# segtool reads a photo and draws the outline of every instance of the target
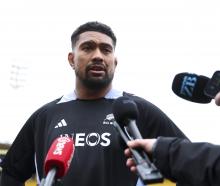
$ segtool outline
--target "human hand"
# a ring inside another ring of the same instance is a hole
[[[215,97],[215,104],[218,106],[220,106],[220,92],[218,92],[218,93]]]
[[[157,139],[138,139],[130,141],[127,142],[128,148],[126,149],[125,149],[124,153],[126,157],[128,157],[127,161],[126,162],[126,166],[129,167],[132,172],[136,172],[136,165],[133,159],[132,158],[132,154],[129,148],[135,149],[136,148],[141,148],[145,150],[147,152],[145,153],[151,154],[152,152],[153,145],[155,144],[156,140]]]

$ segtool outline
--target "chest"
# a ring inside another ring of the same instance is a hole
[[[105,147],[109,146],[111,144],[116,146],[118,142],[118,135],[115,129],[112,124],[114,119],[112,112],[112,101],[87,102],[79,101],[66,105],[62,105],[53,111],[47,119],[47,129],[46,133],[49,144],[57,137],[62,136],[67,136],[72,137],[75,143],[75,146],[84,147],[94,147],[98,146]]]

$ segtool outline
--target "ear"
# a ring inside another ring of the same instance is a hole
[[[117,58],[116,57],[114,62],[115,66],[116,67],[118,63],[118,62]]]
[[[71,51],[68,55],[68,60],[70,65],[74,70],[75,68],[74,59],[74,55]]]

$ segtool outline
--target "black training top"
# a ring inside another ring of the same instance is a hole
[[[25,181],[36,173],[38,181],[45,177],[43,167],[45,157],[54,139],[60,136],[70,136],[74,139],[75,145],[75,152],[68,172],[60,182],[64,185],[91,186],[136,186],[137,178],[126,166],[126,158],[123,153],[124,149],[120,138],[112,124],[114,118],[112,112],[112,104],[115,99],[123,95],[128,97],[135,101],[138,107],[139,113],[139,117],[137,121],[137,125],[144,139],[145,138],[154,138],[160,136],[174,136],[187,138],[166,115],[157,107],[144,99],[127,93],[123,93],[112,89],[104,98],[93,100],[81,100],[77,99],[74,93],[64,96],[45,105],[36,111],[27,121],[16,138],[6,156],[3,162],[2,186],[7,185],[13,180],[13,185],[20,185],[17,183]]]

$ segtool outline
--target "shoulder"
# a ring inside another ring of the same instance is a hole
[[[153,108],[158,109],[156,105],[155,105],[151,102],[147,100],[146,99],[131,93],[125,92],[123,92],[123,96],[128,97],[128,98],[134,100],[138,107],[142,107]]]
[[[136,104],[140,113],[140,115],[142,115],[146,117],[149,117],[149,115],[151,119],[153,118],[157,119],[161,118],[164,119],[169,117],[157,106],[153,103],[149,101],[144,98],[135,95],[130,93],[125,92],[124,91],[123,96],[127,96],[128,97],[134,101],[135,101]]]
[[[46,113],[48,112],[52,112],[52,110],[56,108],[58,106],[58,102],[59,102],[61,98],[62,97],[58,98],[43,105],[33,112],[33,113],[29,119],[31,119],[35,118],[39,116],[41,116]]]

